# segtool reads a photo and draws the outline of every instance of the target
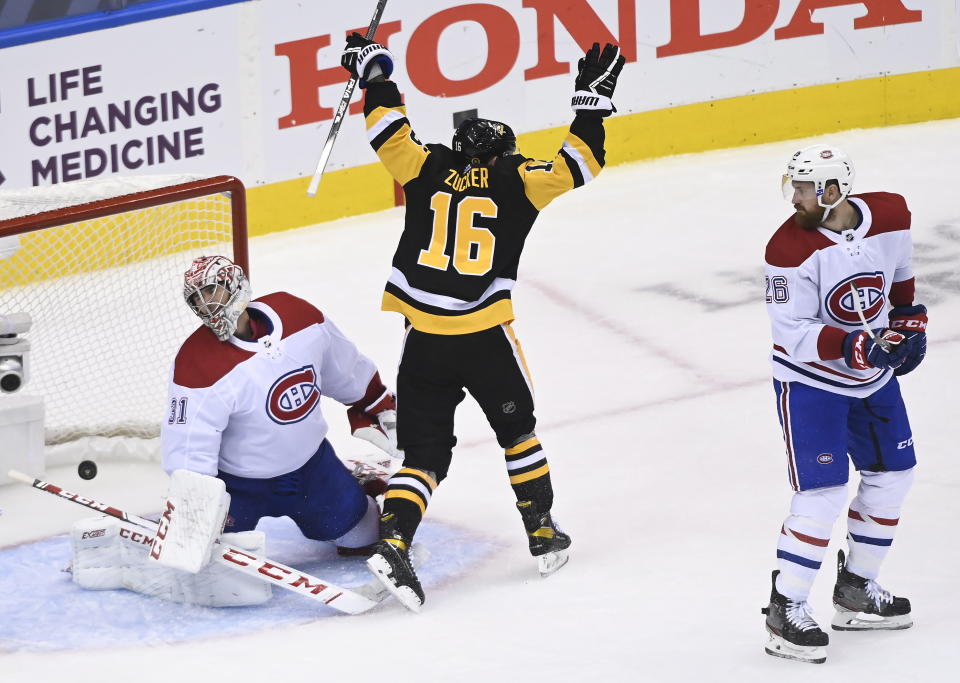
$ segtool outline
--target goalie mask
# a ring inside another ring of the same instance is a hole
[[[821,220],[825,220],[830,211],[842,202],[851,191],[855,175],[853,164],[844,152],[832,145],[813,145],[800,150],[794,154],[782,179],[782,189],[785,198],[790,202],[794,191],[793,182],[813,182],[818,205],[825,210]],[[840,194],[839,198],[831,204],[824,203],[823,197],[829,180],[837,183]]]
[[[184,275],[184,298],[191,309],[216,335],[219,340],[226,341],[237,329],[237,320],[251,299],[251,288],[242,268],[223,256],[203,256],[195,259]]]

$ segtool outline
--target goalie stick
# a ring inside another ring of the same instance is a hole
[[[852,303],[861,321],[862,327],[872,340],[880,346],[884,351],[888,353],[892,350],[893,346],[889,341],[877,337],[869,326],[868,322],[866,319],[860,299],[860,294],[854,282],[850,282],[850,287],[852,298]]]
[[[352,75],[348,81],[343,95],[335,113],[327,139],[322,149],[321,155],[307,192],[308,196],[312,197],[316,196],[320,181],[328,161],[342,122],[345,116],[356,85],[359,79]],[[379,0],[372,19],[365,35],[366,38],[372,40],[380,22],[387,0]]]
[[[374,580],[355,589],[346,589],[314,576],[244,550],[232,547],[216,541],[212,559],[234,570],[270,584],[279,586],[305,597],[318,601],[346,614],[360,614],[377,605],[389,595],[388,591],[380,586],[379,581]],[[28,484],[37,489],[146,529],[156,534],[162,533],[160,524],[83,496],[65,490],[57,486],[11,469],[7,475],[13,480]]]

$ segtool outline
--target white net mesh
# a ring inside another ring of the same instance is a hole
[[[165,395],[169,369],[178,347],[200,323],[182,300],[182,274],[195,256],[217,253],[234,258],[234,233],[230,197],[219,192],[198,198],[175,201],[150,208],[131,210],[119,207],[114,215],[0,238],[0,313],[28,312],[34,323],[25,337],[31,342],[30,375],[24,393],[43,394],[46,404],[46,443],[59,444],[90,436],[151,438],[158,435],[160,421],[166,417]],[[190,177],[177,176],[86,181],[45,188],[0,192],[0,231],[4,220],[190,181]]]

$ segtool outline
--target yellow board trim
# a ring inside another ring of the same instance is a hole
[[[395,205],[394,180],[380,162],[372,164],[324,173],[316,198],[308,197],[306,193],[310,181],[307,177],[261,186],[247,187],[248,211],[248,235],[255,236],[330,221],[343,217],[388,209]]]
[[[436,489],[437,485],[436,481],[426,472],[422,470],[411,468],[402,468],[393,476],[410,475],[425,480],[432,493]]]
[[[510,483],[514,485],[524,483],[533,479],[536,479],[549,473],[549,468],[548,464],[544,464],[544,465],[536,469],[526,473],[515,475],[510,477]]]
[[[535,437],[533,437],[509,448],[505,449],[505,456],[511,456],[516,455],[532,447],[540,444],[539,440]]]
[[[960,117],[960,68],[950,68],[827,84],[731,98],[611,117],[605,123],[607,131],[606,162],[610,165],[665,156],[786,140],[852,129],[894,125]],[[325,173],[316,198],[307,197],[308,177],[248,188],[249,232],[254,236],[394,207],[393,180],[380,162]],[[519,135],[519,149],[527,156],[537,159],[552,159],[568,133],[566,126]],[[432,131],[424,138],[437,140],[439,131]]]
[[[859,128],[878,127],[960,117],[960,67],[956,67],[798,88],[718,100],[612,117],[606,120],[606,163],[610,165],[665,156],[786,140]],[[566,126],[518,135],[518,147],[524,155],[536,158],[551,158],[567,133]]]
[[[394,490],[388,490],[384,496],[385,500],[398,498],[408,500],[415,503],[420,508],[421,515],[425,515],[425,504],[422,498],[416,494],[412,492],[400,489],[396,489]]]
[[[405,316],[417,330],[432,334],[448,335],[467,334],[488,329],[497,325],[511,322],[514,318],[511,299],[502,299],[480,310],[462,315],[439,316],[426,313],[411,306],[388,292],[383,293],[381,310],[398,312]]]

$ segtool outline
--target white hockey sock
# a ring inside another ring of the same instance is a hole
[[[838,486],[795,493],[791,503],[790,514],[783,523],[777,547],[778,566],[780,573],[777,578],[777,591],[788,598],[799,601],[806,601],[826,552],[834,522],[843,508],[846,498],[846,486]]]
[[[334,540],[336,546],[344,548],[360,548],[375,543],[379,538],[379,525],[380,509],[376,502],[368,496],[367,501],[367,510],[359,522],[342,536]]]
[[[869,579],[876,579],[883,561],[892,544],[899,520],[901,505],[913,481],[913,469],[909,470],[877,473],[862,472],[858,494],[851,503],[848,513],[848,532],[849,556],[847,560],[847,569],[856,575]]]

